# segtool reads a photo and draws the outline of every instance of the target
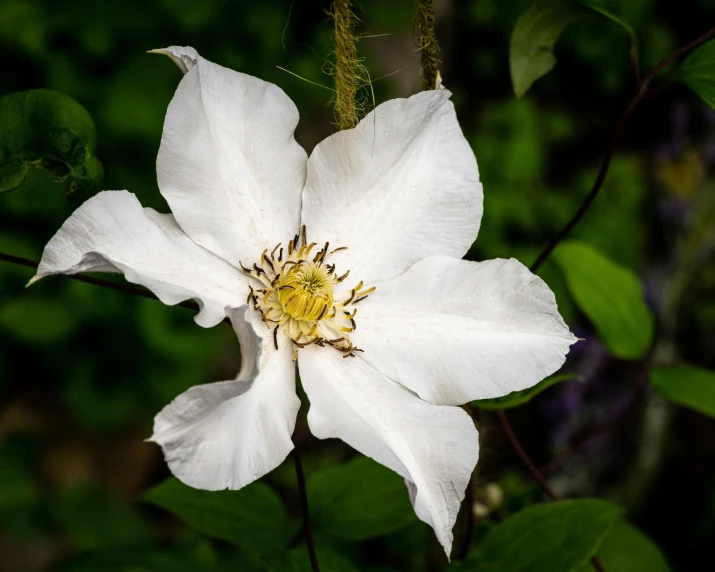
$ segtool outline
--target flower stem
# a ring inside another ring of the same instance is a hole
[[[318,561],[313,539],[310,519],[306,485],[302,462],[297,447],[294,441],[294,448],[292,452],[300,495],[301,507],[303,522],[303,533],[305,537],[307,550],[308,550],[312,572],[320,572]]]
[[[519,440],[506,414],[503,410],[499,410],[497,414],[504,430],[514,449],[527,467],[535,480],[539,485],[544,493],[553,501],[561,500],[549,484],[545,477],[533,462]],[[604,572],[603,567],[597,557],[593,556],[590,561],[592,565],[597,572]]]
[[[638,84],[635,94],[621,116],[614,129],[608,146],[604,154],[595,180],[592,187],[579,208],[568,222],[547,245],[530,267],[531,272],[536,273],[560,242],[566,238],[583,217],[600,192],[609,169],[619,139],[624,129],[626,122],[634,110],[649,92],[650,84],[665,67],[715,35],[715,26],[701,36],[677,49],[654,66],[648,74]]]
[[[467,557],[471,543],[474,526],[474,488],[476,485],[476,467],[474,472],[473,472],[467,485],[464,502],[465,511],[465,519],[464,536],[457,556],[457,560],[463,560]]]
[[[424,89],[427,90],[437,89],[438,85],[439,71],[439,62],[437,57],[439,50],[435,32],[435,10],[434,8],[435,0],[417,0],[417,14],[415,20],[415,26],[419,31],[419,46],[421,58],[421,70]]]
[[[334,0],[330,14],[334,20],[335,62],[335,87],[336,93],[335,108],[337,116],[337,125],[340,130],[354,128],[358,122],[358,112],[356,102],[356,96],[359,79],[358,75],[359,63],[357,59],[356,40],[353,34],[354,17],[350,4],[352,0]]]
[[[549,485],[546,479],[533,462],[523,447],[512,426],[506,414],[503,410],[498,410],[497,415],[501,424],[514,449],[519,456],[543,491],[551,500],[555,501],[560,500],[558,496]]]

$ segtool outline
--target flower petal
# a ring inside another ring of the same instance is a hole
[[[350,269],[351,275],[369,284],[398,275],[419,259],[432,255],[447,255],[461,258],[476,238],[481,220],[483,196],[475,157],[460,128],[447,90],[433,90],[420,93],[407,99],[394,99],[382,104],[364,118],[356,128],[335,133],[317,146],[308,160],[308,173],[303,198],[302,221],[307,227],[309,239],[321,244],[327,240],[336,247],[348,246],[349,250],[334,253],[339,268]]]
[[[345,358],[332,349],[311,346],[300,350],[299,365],[302,382],[311,403],[308,420],[312,433],[320,439],[337,437],[364,454],[383,464],[405,478],[415,511],[419,518],[433,527],[439,541],[449,556],[452,543],[452,529],[467,485],[478,458],[478,433],[468,414],[459,408],[428,404],[400,385],[385,377],[362,360]]]
[[[224,319],[226,306],[244,304],[248,287],[245,275],[217,256],[192,242],[178,226],[172,215],[158,213],[152,209],[142,208],[137,198],[127,191],[104,191],[91,198],[77,209],[47,244],[36,275],[30,283],[50,274],[73,274],[83,272],[122,272],[128,281],[145,286],[152,290],[163,303],[173,305],[191,298],[197,299],[202,309],[195,319],[200,326],[211,327]]]
[[[431,403],[457,405],[473,400],[497,397],[532,386],[561,367],[571,344],[577,341],[559,314],[555,298],[548,286],[518,261],[497,259],[479,263],[442,257],[429,257],[417,263],[401,276],[377,286],[376,291],[358,307],[357,328],[352,341],[364,351],[360,357],[388,377],[403,384]]]
[[[168,108],[157,163],[158,184],[180,226],[196,242],[238,267],[239,261],[249,264],[258,259],[262,251],[290,238],[298,232],[301,194],[305,179],[307,155],[294,138],[293,133],[298,121],[298,113],[294,104],[279,87],[256,78],[233,71],[205,60],[191,48],[172,47],[165,50],[180,67],[187,70]]]
[[[293,448],[292,437],[300,402],[295,392],[295,371],[290,344],[282,344],[277,351],[268,342],[262,345],[249,324],[236,315],[245,311],[246,306],[232,310],[232,322],[242,345],[243,365],[238,379],[195,386],[177,397],[156,416],[151,440],[161,445],[167,462],[173,474],[187,485],[205,490],[238,489],[258,479],[282,463]]]

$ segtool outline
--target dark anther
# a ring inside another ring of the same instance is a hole
[[[350,302],[354,299],[356,292],[354,288],[351,292],[351,294],[347,301],[346,301],[342,304],[346,305],[350,304]]]

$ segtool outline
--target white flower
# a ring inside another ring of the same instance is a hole
[[[561,318],[551,290],[516,260],[461,261],[477,234],[482,213],[482,192],[476,160],[460,129],[447,89],[431,91],[381,104],[353,129],[335,133],[317,146],[309,158],[292,136],[299,118],[295,106],[279,87],[208,62],[190,48],[162,49],[185,73],[167,112],[157,166],[159,188],[174,214],[144,209],[128,191],[105,191],[84,203],[48,243],[34,281],[48,274],[120,270],[129,281],[149,287],[166,305],[193,298],[201,305],[195,321],[206,328],[216,325],[228,314],[240,341],[243,363],[237,379],[192,387],[156,415],[153,440],[161,445],[172,472],[187,485],[209,490],[241,488],[280,465],[293,447],[291,437],[300,403],[295,391],[295,358],[310,402],[308,425],[317,438],[337,437],[403,476],[418,517],[431,525],[449,555],[458,508],[478,457],[478,434],[469,416],[458,405],[527,388],[560,368],[574,339]]]

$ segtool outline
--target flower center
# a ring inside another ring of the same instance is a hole
[[[352,344],[349,334],[355,330],[357,309],[350,308],[366,298],[375,288],[364,288],[362,281],[352,288],[343,287],[343,281],[349,276],[349,271],[337,276],[335,265],[326,262],[332,254],[347,247],[329,250],[329,242],[315,254],[311,254],[317,243],[307,243],[305,226],[300,236],[296,235],[287,245],[287,250],[279,243],[269,254],[267,248],[261,255],[260,264],[256,263],[249,269],[241,264],[242,271],[251,277],[250,292],[247,300],[261,314],[263,321],[273,332],[274,346],[278,348],[278,334],[282,333],[292,341],[295,360],[298,349],[314,343],[322,347],[328,345],[344,353],[344,357],[354,357],[356,352],[361,350]]]
[[[312,262],[292,266],[285,274],[280,277],[277,283],[277,290],[280,303],[284,311],[297,320],[308,321],[319,320],[333,304],[333,293],[334,279],[329,275],[327,270],[322,266]]]

